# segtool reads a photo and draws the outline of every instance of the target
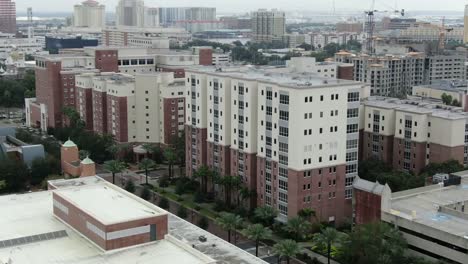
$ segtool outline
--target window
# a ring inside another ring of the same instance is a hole
[[[359,101],[359,92],[350,92],[352,93],[348,93],[348,102],[355,102]]]
[[[357,161],[357,152],[350,152],[352,153],[347,153],[346,156],[346,162]]]
[[[357,108],[353,108],[355,109],[348,109],[347,112],[347,118],[355,118],[359,116],[359,109]]]
[[[279,156],[279,163],[283,165],[288,165],[288,156],[280,155]]]
[[[289,97],[288,95],[284,95],[280,94],[280,104],[290,105],[289,104]]]
[[[288,121],[289,119],[289,112],[285,111],[280,111],[280,119],[283,120]]]
[[[271,185],[267,185],[269,184],[265,185],[265,191],[267,194],[271,194]]]
[[[280,136],[283,136],[288,137],[289,133],[289,129],[286,127],[281,127],[280,125],[279,132]]]
[[[268,100],[272,100],[272,91],[267,91],[266,94],[266,99]]]
[[[352,165],[347,165],[346,168],[346,174],[357,173],[357,164],[350,164]]]
[[[350,149],[354,149],[358,148],[358,139],[354,139],[352,140],[348,140],[347,143],[347,147],[348,151]]]
[[[284,143],[281,143],[280,141],[279,146],[279,151],[281,152],[288,153],[288,144]]]
[[[287,191],[288,189],[288,185],[287,181],[279,180],[279,189]]]
[[[280,167],[279,170],[279,176],[285,178],[289,177],[288,176],[288,169]]]
[[[266,109],[266,114],[268,115],[272,115],[272,107],[271,106],[267,106]]]
[[[353,133],[357,133],[358,131],[358,124],[351,124],[347,125],[347,132],[348,134]]]
[[[271,131],[272,129],[272,123],[267,121],[266,124],[266,130]]]

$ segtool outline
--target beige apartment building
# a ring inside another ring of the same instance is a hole
[[[432,102],[419,99],[407,100],[379,97],[371,97],[362,102],[361,111],[361,137],[363,146],[361,150],[363,159],[376,158],[380,159],[399,170],[418,173],[430,163],[440,163],[453,159],[464,165],[468,165],[468,114],[458,107],[442,106]]]

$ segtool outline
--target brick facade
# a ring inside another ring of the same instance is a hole
[[[376,194],[355,189],[354,192],[355,206],[354,211],[355,209],[355,221],[357,225],[368,224],[376,221],[380,221],[381,217],[381,196]]]

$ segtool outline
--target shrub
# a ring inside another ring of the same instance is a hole
[[[177,212],[177,216],[179,216],[181,218],[186,219],[188,215],[186,208],[182,206],[179,206],[179,208]]]
[[[205,230],[207,230],[209,226],[209,222],[207,218],[203,216],[204,217],[201,217],[199,221],[198,220],[197,225],[201,228]]]
[[[163,209],[167,209],[165,210],[169,209],[169,200],[163,197],[163,198],[160,199],[158,206]]]
[[[150,201],[151,195],[150,189],[146,186],[145,186],[142,191],[141,196],[141,198],[148,201],[149,199]]]
[[[176,194],[181,195],[185,193],[185,183],[182,181],[178,181],[176,184],[175,192]]]
[[[163,177],[159,180],[159,185],[162,189],[163,188],[169,187],[169,182],[170,184],[169,177],[165,176]]]
[[[192,200],[196,203],[203,203],[205,200],[205,195],[201,192],[196,192],[194,195],[194,200]]]
[[[224,211],[226,207],[223,201],[219,200],[217,200],[216,199],[215,204],[213,208],[214,211]]]
[[[184,200],[182,196],[178,196],[177,199],[178,203],[179,202],[185,201]]]
[[[125,190],[131,193],[134,193],[135,191],[135,186],[133,182],[134,181],[129,180],[127,182],[126,180],[125,186]]]
[[[193,208],[197,211],[200,211],[202,209],[201,206],[197,205]]]

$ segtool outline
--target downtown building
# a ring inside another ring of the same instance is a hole
[[[73,21],[73,27],[83,27],[97,29],[103,29],[106,25],[105,6],[100,4],[96,1],[92,0],[88,0],[74,6]]]
[[[397,170],[411,172],[418,174],[430,163],[442,163],[449,160],[455,160],[464,166],[468,165],[468,114],[458,107],[444,106],[433,101],[418,98],[403,100],[381,97],[370,97],[362,102],[361,129],[361,154],[363,160],[375,158],[383,161]]]
[[[317,77],[313,74],[304,74],[246,67],[229,67],[218,69],[211,67],[195,67],[186,71],[186,92],[187,112],[185,125],[186,147],[186,164],[187,176],[192,176],[194,172],[205,164],[221,176],[229,175],[240,176],[245,187],[258,193],[255,201],[251,201],[254,206],[271,206],[279,211],[279,220],[284,221],[295,216],[302,208],[313,208],[321,221],[341,223],[347,218],[352,216],[351,203],[353,181],[358,169],[359,123],[360,100],[368,95],[368,87],[358,82]]]
[[[274,9],[270,11],[263,9],[257,10],[259,11],[252,12],[251,16],[252,36],[252,40],[256,42],[263,42],[282,41],[286,33],[286,17],[285,12]]]
[[[0,32],[3,33],[7,33],[16,34],[16,3],[11,0],[0,0]]]

